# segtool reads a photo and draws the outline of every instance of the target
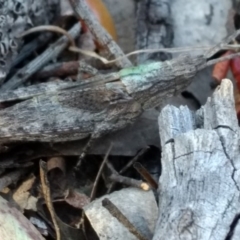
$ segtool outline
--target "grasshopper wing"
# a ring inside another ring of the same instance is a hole
[[[125,92],[118,89],[108,89],[104,87],[100,87],[91,89],[64,91],[60,92],[53,95],[49,94],[39,96],[32,98],[0,111],[0,141],[5,143],[15,141],[30,141],[53,142],[69,141],[73,140],[82,139],[94,134],[100,135],[109,132],[122,128],[134,120],[142,111],[141,106],[130,97]]]

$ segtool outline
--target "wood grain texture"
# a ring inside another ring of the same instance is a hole
[[[160,185],[159,192],[159,215],[157,224],[155,230],[154,240],[161,239],[167,239],[171,240],[180,239],[227,239],[231,231],[233,235],[230,239],[238,239],[237,231],[234,233],[234,228],[239,229],[239,223],[230,227],[239,212],[240,203],[239,202],[240,193],[239,178],[240,157],[239,140],[239,129],[234,106],[233,87],[230,80],[225,79],[220,86],[215,91],[212,97],[208,99],[206,105],[195,114],[186,107],[177,108],[172,106],[166,106],[159,116],[159,129],[161,138],[162,156],[162,175],[159,181]]]

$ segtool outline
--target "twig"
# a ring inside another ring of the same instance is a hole
[[[110,214],[114,217],[125,227],[135,236],[140,240],[149,240],[141,234],[132,223],[128,220],[126,216],[124,216],[122,212],[107,198],[106,198],[102,200],[102,206],[107,209]]]
[[[93,68],[85,63],[81,61],[71,61],[67,62],[60,62],[49,65],[45,67],[34,75],[34,79],[46,79],[52,77],[65,77],[75,75],[82,72],[86,73],[92,76],[92,75],[96,75],[97,71],[95,68]]]
[[[112,181],[128,185],[129,186],[136,187],[141,189],[147,191],[149,190],[149,186],[148,184],[144,182],[120,175],[118,173],[113,166],[108,160],[107,163],[106,161],[107,166],[111,172],[111,174],[108,178]],[[111,185],[108,190],[108,194],[109,192],[109,190],[112,185]]]
[[[112,144],[111,144],[104,158],[104,160],[103,160],[98,172],[95,180],[93,186],[90,197],[90,202],[94,200],[96,193],[97,185],[99,181],[101,175],[105,165],[108,159],[109,154],[112,148]]]
[[[222,57],[216,58],[218,59],[209,60],[206,65],[205,67],[207,66],[211,66],[219,62],[222,62],[228,60],[233,59],[240,56],[240,55],[239,51],[238,53],[229,54],[229,55]],[[200,67],[199,69],[201,69]],[[203,67],[202,68],[203,70]]]
[[[56,234],[56,238],[57,240],[61,240],[61,234],[59,226],[57,222],[56,215],[53,205],[51,197],[50,187],[49,182],[47,178],[47,164],[41,160],[39,164],[40,164],[40,175],[42,190],[45,201],[51,216],[54,226]]]
[[[155,181],[147,170],[147,169],[142,166],[143,165],[138,162],[135,162],[133,166],[144,179],[152,188],[157,189],[158,189],[158,183]]]
[[[120,174],[116,171],[111,162],[107,161],[106,164],[110,171],[115,174],[117,175]]]
[[[80,53],[91,57],[99,60],[106,65],[118,62],[118,61],[128,57],[129,56],[138,54],[143,53],[158,53],[160,52],[161,54],[166,53],[174,53],[188,51],[194,51],[200,49],[204,49],[204,47],[200,47],[198,46],[194,48],[193,47],[173,48],[169,48],[149,49],[137,50],[111,60],[109,60],[99,55],[95,52],[81,49],[75,46],[74,39],[63,29],[59,27],[48,25],[44,25],[46,26],[41,26],[32,28],[23,33],[23,34],[19,36],[22,37],[35,32],[44,31],[51,31],[63,34],[69,39],[70,43],[68,50],[76,53]],[[221,48],[222,50],[226,50],[239,48],[239,45],[222,45]],[[221,61],[221,57],[220,60],[218,61]]]
[[[128,177],[124,177],[124,176],[118,174],[112,173],[109,177],[109,179],[115,182],[116,182],[130,186],[135,187],[136,187],[145,191],[148,191],[150,188],[148,184],[142,181],[133,179]]]
[[[72,37],[67,31],[60,27],[52,25],[42,25],[44,26],[39,26],[32,28],[31,28],[18,36],[18,38],[21,38],[30,34],[35,33],[41,31],[50,31],[63,34],[64,35],[68,38],[69,42],[72,46],[75,46],[75,43],[73,38]]]
[[[48,25],[43,25],[45,26],[40,26],[32,28],[24,32],[20,35],[18,37],[20,38],[28,35],[34,33],[42,31],[51,31],[57,33],[63,34],[64,35],[69,39],[70,45],[68,49],[68,50],[76,53],[80,53],[93,58],[100,60],[102,63],[107,64],[113,63],[118,61],[120,59],[128,57],[125,55],[116,59],[110,61],[103,57],[92,51],[80,49],[81,48],[76,47],[74,40],[68,33],[67,31],[62,28],[56,26]]]
[[[14,89],[18,87],[24,83],[35,73],[39,70],[47,63],[51,60],[59,56],[60,53],[65,49],[68,44],[68,38],[65,36],[63,36],[59,39],[41,54],[27,65],[21,69],[7,82],[1,87],[1,91],[4,90]],[[77,23],[70,29],[69,34],[72,38],[76,38],[79,35],[80,31],[80,25],[81,24]]]
[[[131,159],[119,172],[119,174],[123,174],[125,172],[137,161],[149,150],[149,146],[148,146],[144,148],[139,151],[136,156]]]
[[[136,156],[129,161],[119,172],[119,174],[122,174],[128,170],[133,164],[135,162],[148,150],[149,150],[149,147],[145,147],[147,148],[140,149],[142,150],[138,152]],[[107,193],[109,194],[111,192],[115,185],[114,181],[109,187]],[[108,161],[107,164],[110,170],[114,173],[115,170],[115,172],[117,171],[113,168],[114,170],[114,172],[111,168],[110,164]]]
[[[23,46],[23,47],[20,52],[16,58],[13,62],[11,66],[11,68],[13,68],[20,63],[35,51],[39,48],[48,43],[50,39],[50,37],[53,35],[48,33],[40,36],[27,44]]]
[[[78,73],[79,63],[78,61],[70,61],[68,62],[62,62],[54,63],[45,67],[34,75],[34,79],[47,79],[51,77],[63,77],[75,75]]]
[[[85,158],[88,151],[92,145],[95,140],[96,139],[92,136],[90,136],[90,138],[84,147],[81,154],[80,155],[76,164],[74,168],[74,169],[73,173],[76,174],[79,170],[83,160]]]
[[[70,3],[76,15],[79,20],[83,20],[88,27],[89,29],[96,39],[100,44],[101,45],[106,48],[109,53],[115,57],[113,58],[124,57],[115,64],[121,68],[129,67],[133,66],[132,65],[130,61],[124,54],[121,49],[114,41],[110,35],[100,24],[91,12],[85,0],[69,0]]]

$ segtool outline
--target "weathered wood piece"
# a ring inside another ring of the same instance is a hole
[[[212,97],[208,99],[206,105],[195,114],[186,107],[177,108],[172,106],[166,106],[159,115],[159,129],[161,138],[162,156],[162,175],[159,180],[160,184],[159,193],[159,215],[155,231],[154,240],[161,239],[197,239],[195,240],[216,239],[220,240],[227,239],[239,239],[239,224],[237,220],[239,219],[240,200],[239,185],[240,152],[239,143],[239,128],[234,107],[233,88],[231,81],[226,78],[215,91]]]
[[[173,41],[173,29],[171,11],[171,1],[165,0],[143,0],[137,2],[137,16],[136,39],[136,49],[152,49],[167,48],[172,47]],[[170,53],[159,52],[157,53],[146,54],[141,54],[137,55],[137,60],[138,64],[144,63],[149,60],[152,61],[162,61],[172,58]]]
[[[85,214],[94,230],[98,236],[100,240],[115,239],[119,239],[138,240],[138,238],[131,233],[128,229],[107,211],[102,205],[102,200],[107,197],[111,202],[115,204],[117,207],[137,230],[144,236],[148,239],[151,239],[153,235],[153,232],[157,217],[158,208],[152,191],[144,191],[139,189],[133,188],[126,188],[119,191],[116,191],[111,194],[102,197],[95,200],[89,204],[84,207]]]

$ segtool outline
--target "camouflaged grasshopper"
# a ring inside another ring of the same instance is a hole
[[[226,44],[235,39],[239,32],[237,32],[203,55],[197,56],[184,55],[169,61],[161,62],[155,62],[120,70],[119,72],[96,76],[86,82],[74,83],[61,82],[57,83],[51,82],[28,87],[6,92],[0,94],[0,102],[21,101],[0,111],[0,142],[5,143],[23,141],[62,142],[83,139],[89,137],[92,139],[98,138],[108,133],[121,129],[134,122],[141,114],[145,109],[152,108],[160,104],[165,99],[181,93],[191,82],[196,73],[206,67],[219,61],[226,60],[226,58],[214,58],[222,49],[222,43]],[[230,59],[240,54],[238,53],[227,56]]]

